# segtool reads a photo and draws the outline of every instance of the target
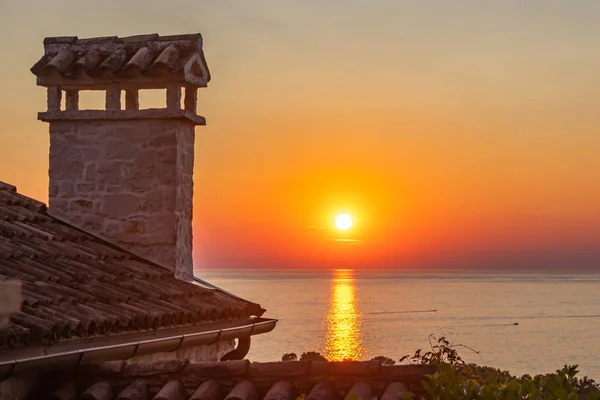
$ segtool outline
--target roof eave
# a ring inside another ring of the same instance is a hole
[[[0,381],[7,379],[14,375],[19,375],[33,371],[38,372],[61,368],[72,368],[79,365],[88,364],[96,364],[107,361],[124,360],[137,356],[155,353],[172,352],[182,348],[193,346],[214,344],[220,341],[244,338],[273,331],[278,320],[262,318],[258,318],[251,322],[247,320],[243,322],[231,323],[227,326],[199,331],[197,326],[188,329],[172,330],[165,330],[159,338],[155,333],[136,334],[128,335],[125,341],[123,337],[107,338],[100,347],[96,341],[93,346],[78,348],[72,346],[66,350],[64,346],[54,346],[40,349],[44,355],[25,357],[16,357],[0,362]]]

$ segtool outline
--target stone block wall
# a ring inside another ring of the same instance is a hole
[[[49,208],[50,213],[89,232],[103,237],[141,256],[160,263],[173,271],[179,279],[192,279],[192,212],[194,148],[194,124],[182,119],[138,119],[134,120],[72,121],[53,121],[50,125]]]

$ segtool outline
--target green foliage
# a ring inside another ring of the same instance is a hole
[[[495,376],[490,375],[486,380],[465,378],[460,368],[453,367],[449,364],[439,364],[437,373],[427,376],[427,380],[422,382],[422,386],[432,400],[445,400],[449,399],[464,400],[519,400],[523,399],[532,400],[574,400],[585,399],[592,400],[600,398],[600,389],[596,384],[596,388],[588,391],[582,391],[581,381],[576,378],[577,366],[566,366],[554,374],[538,375],[534,377],[526,376],[519,378],[506,376],[502,374]]]
[[[582,399],[595,400],[600,400],[600,386],[592,380],[586,377],[582,379],[577,378],[577,366],[567,366],[553,374],[539,375],[533,377],[526,375],[518,378],[498,369],[464,362],[457,352],[456,347],[464,347],[479,354],[479,352],[463,345],[453,345],[444,337],[437,338],[430,335],[430,350],[426,352],[419,350],[412,356],[405,356],[400,360],[415,364],[432,364],[437,365],[437,370],[433,375],[428,375],[426,380],[421,382],[423,388],[432,400],[501,400],[578,400]]]
[[[429,336],[430,349],[426,351],[419,349],[411,356],[401,357],[400,362],[407,362],[411,364],[435,364],[438,370],[421,382],[428,399],[439,400],[600,400],[600,385],[588,377],[578,378],[578,365],[566,366],[552,374],[538,375],[533,377],[526,375],[519,378],[499,369],[465,362],[458,353],[457,348],[465,348],[477,354],[478,351],[461,344],[453,345],[444,337]],[[300,360],[327,361],[325,357],[316,352],[307,352],[300,355]],[[372,358],[384,365],[395,365],[394,359],[383,356]],[[415,393],[407,393],[401,400],[410,400],[419,398]],[[293,353],[283,355],[282,359],[297,360],[297,356]]]

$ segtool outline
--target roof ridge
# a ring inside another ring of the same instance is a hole
[[[8,203],[16,202],[30,209],[35,210],[39,212],[46,213],[47,207],[45,203],[23,194],[18,191],[16,186],[0,181],[0,191],[8,192],[9,194],[2,197],[3,202],[10,202]]]
[[[13,185],[7,183],[1,180],[0,181],[0,190],[8,191],[13,192],[17,192],[17,187]]]

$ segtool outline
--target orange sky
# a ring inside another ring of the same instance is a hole
[[[209,125],[196,129],[195,204],[195,267],[456,267],[475,268],[596,267],[600,265],[600,30],[600,3],[595,0],[529,2],[515,1],[362,1],[330,2],[308,1],[119,1],[89,2],[42,1],[4,2],[0,5],[0,44],[4,55],[0,64],[0,179],[15,184],[25,194],[47,201],[48,126],[36,120],[36,112],[45,110],[45,94],[28,70],[42,53],[42,37],[59,35],[100,36],[156,32],[164,34],[202,32],[213,81],[199,93],[200,111]],[[355,229],[343,236],[332,228],[333,218],[343,210],[355,216]],[[347,237],[357,242],[335,241]]]

